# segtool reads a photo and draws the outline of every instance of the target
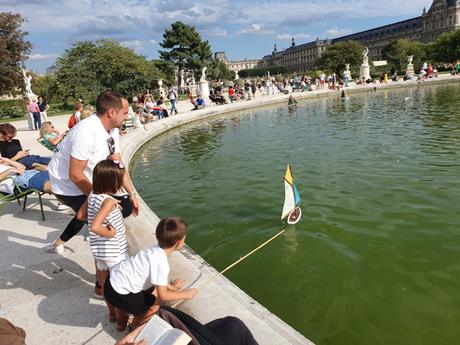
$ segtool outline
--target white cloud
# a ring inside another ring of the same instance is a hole
[[[144,41],[140,40],[126,40],[118,42],[121,43],[119,44],[127,48],[133,49],[136,53],[140,54],[144,52],[146,47],[149,46],[156,44],[156,40],[148,40]]]
[[[228,35],[228,31],[222,28],[216,27],[215,28],[211,28],[203,30],[201,30],[201,32],[204,36],[205,35],[213,37],[227,37]]]
[[[353,30],[348,28],[344,28],[332,27],[324,32],[321,36],[325,38],[335,38],[348,35],[353,33]]]
[[[311,40],[312,38],[312,36],[308,34],[304,34],[300,33],[298,34],[280,34],[276,36],[277,41],[278,40],[287,41],[291,41],[292,37],[293,38],[297,40]]]
[[[264,25],[260,24],[252,24],[250,25],[242,28],[236,32],[236,34],[241,35],[246,35],[255,34],[260,35],[269,34],[273,34],[275,30],[267,28]]]
[[[45,54],[35,53],[37,54],[32,54],[30,55],[28,60],[32,61],[45,60],[50,60],[55,59],[59,56],[56,54]]]

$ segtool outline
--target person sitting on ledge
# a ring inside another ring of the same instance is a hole
[[[14,161],[17,161],[22,164],[28,169],[36,167],[47,168],[42,166],[47,166],[51,158],[46,157],[42,157],[38,155],[30,155],[28,150],[23,150],[20,141],[14,138],[16,137],[17,131],[15,127],[9,123],[0,124],[0,155],[5,158],[8,158]]]
[[[203,98],[200,97],[202,96],[198,96],[195,102],[194,107],[192,110],[197,110],[206,108],[205,107],[205,102]]]

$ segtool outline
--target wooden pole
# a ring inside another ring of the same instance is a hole
[[[259,250],[286,231],[286,229],[283,229],[266,241],[253,250],[242,257],[230,265],[220,272],[216,274],[210,278],[196,289],[200,289],[204,287],[214,280],[218,277],[222,275],[229,270],[244,260],[251,255]],[[171,307],[175,308],[185,300],[180,300]]]

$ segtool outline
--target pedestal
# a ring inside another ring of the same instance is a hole
[[[32,100],[36,102],[38,101],[38,97],[37,95],[33,93],[28,93],[30,94],[26,94],[25,97],[26,98]]]
[[[201,97],[207,101],[209,98],[210,93],[209,89],[209,85],[208,81],[199,81],[199,85],[200,93]]]
[[[369,78],[370,80],[370,68],[368,64],[362,64],[360,68],[360,76],[359,80],[361,81],[363,78],[363,76],[365,81],[367,81]]]

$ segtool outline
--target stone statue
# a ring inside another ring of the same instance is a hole
[[[163,87],[163,82],[161,79],[159,80],[158,81],[159,92],[160,98],[165,99],[165,91]]]
[[[413,60],[413,55],[407,57],[409,65],[410,64],[412,64]]]
[[[202,75],[201,76],[200,81],[206,81],[206,75],[205,73],[207,69],[207,67],[203,67],[202,71]]]
[[[32,77],[30,74],[28,77],[24,69],[22,69],[24,83],[25,85],[25,89],[27,96],[34,95],[31,88],[31,83]]]
[[[363,62],[361,66],[360,67],[360,79],[359,77],[360,82],[364,82],[370,79],[371,79],[370,74],[370,70],[369,61],[368,57],[369,51],[368,47],[366,46],[362,53],[363,58]]]
[[[368,65],[368,58],[369,50],[367,46],[366,46],[362,53],[363,57],[363,65]]]

